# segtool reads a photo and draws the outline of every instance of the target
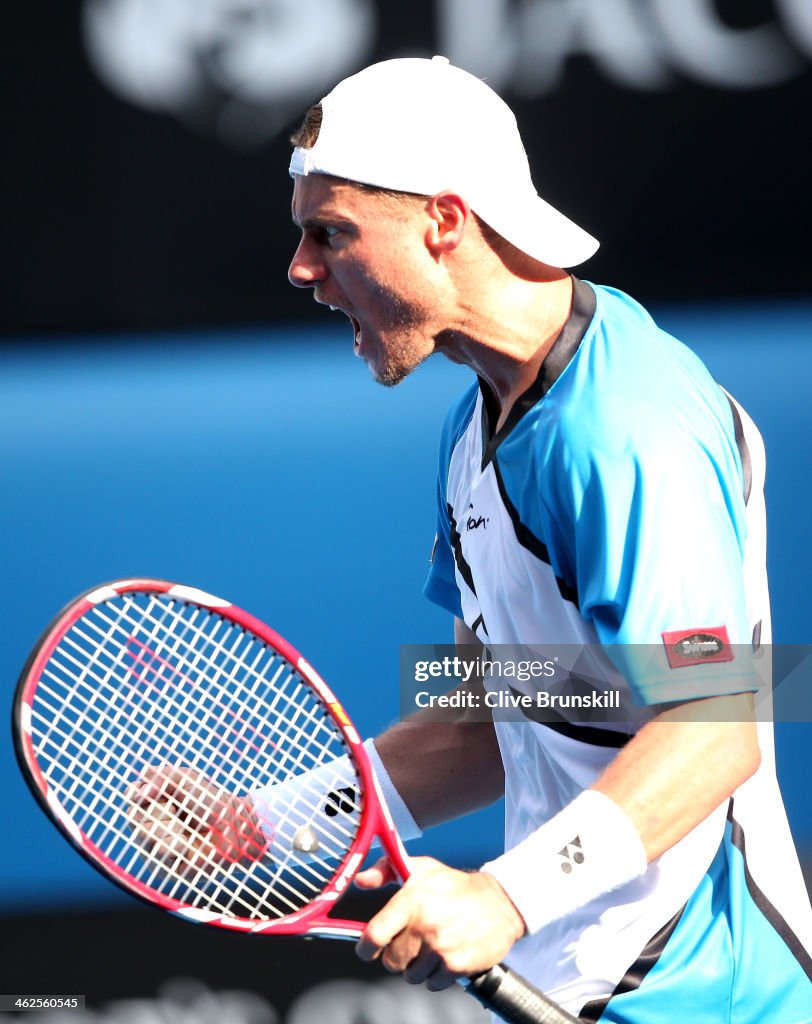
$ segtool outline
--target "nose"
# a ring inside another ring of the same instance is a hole
[[[326,269],[322,260],[320,259],[317,246],[304,235],[298,245],[289,267],[288,276],[290,283],[297,287],[314,287],[323,282],[326,276]]]

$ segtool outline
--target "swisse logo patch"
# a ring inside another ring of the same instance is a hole
[[[676,668],[705,663],[728,662],[734,660],[734,653],[729,641],[728,633],[725,626],[720,626],[676,631],[664,631],[662,635],[669,664],[672,668]]]

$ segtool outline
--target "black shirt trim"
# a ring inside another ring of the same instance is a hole
[[[547,393],[566,368],[576,353],[595,314],[597,303],[596,294],[590,286],[573,276],[573,295],[571,313],[543,362],[536,379],[524,393],[514,403],[506,420],[498,432],[494,431],[500,411],[497,399],[486,382],[479,377],[479,384],[483,399],[482,430],[482,470],[495,456],[497,448],[527,412],[535,406]]]
[[[684,911],[684,905],[648,942],[636,960],[627,971],[610,996],[591,1001],[582,1008],[579,1018],[584,1024],[597,1024],[610,1001],[615,997],[639,988],[647,974],[651,971],[660,958]]]
[[[743,487],[743,494],[746,506],[749,501],[752,485],[752,464],[749,449],[745,437],[741,417],[737,408],[731,397],[726,395],[732,412],[735,438],[742,465],[744,482]]]
[[[812,981],[812,957],[776,908],[769,900],[758,886],[751,875],[747,861],[744,830],[734,816],[734,799],[730,800],[727,817],[731,825],[731,838],[734,845],[741,853],[744,863],[745,880],[749,893],[755,904],[785,943],[800,965],[808,978]]]
[[[526,707],[520,704],[519,708],[524,716],[530,720],[569,738],[603,748],[622,749],[633,738],[630,734],[571,722],[552,708]],[[521,692],[509,686],[511,693],[516,697],[522,696]]]
[[[517,540],[521,546],[528,550],[539,560],[552,567],[549,549],[520,519],[518,511],[509,496],[503,480],[498,461],[493,460],[493,469],[499,492],[503,505],[512,523]],[[571,603],[580,611],[579,599],[576,587],[570,584],[556,574],[555,580],[562,599]]]

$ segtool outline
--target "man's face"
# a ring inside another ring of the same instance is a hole
[[[401,201],[362,190],[356,186],[325,175],[296,176],[292,204],[292,217],[303,233],[289,269],[290,282],[299,287],[313,287],[315,301],[338,308],[348,316],[354,332],[354,352],[367,362],[375,379],[387,386],[397,384],[434,351],[431,294],[428,280],[434,267],[423,242],[426,225],[421,201]]]

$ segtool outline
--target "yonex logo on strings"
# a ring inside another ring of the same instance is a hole
[[[347,814],[352,813],[355,809],[355,790],[351,787],[344,787],[329,793],[327,799],[324,809],[324,813],[329,817],[334,817],[340,812]]]
[[[572,872],[574,865],[579,865],[584,863],[585,859],[580,836],[576,836],[559,851],[559,854],[563,859],[560,864],[562,872],[568,874]]]

